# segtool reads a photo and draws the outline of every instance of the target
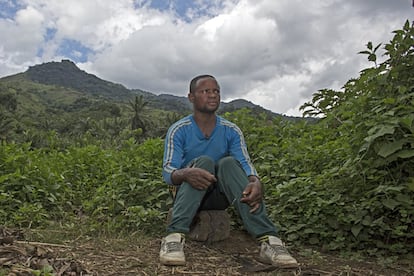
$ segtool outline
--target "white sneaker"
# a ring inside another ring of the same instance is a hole
[[[297,263],[296,259],[291,256],[280,239],[274,236],[269,236],[267,241],[261,243],[260,258],[262,262],[273,265],[280,268],[294,268],[298,267],[298,263]]]
[[[161,264],[168,265],[185,265],[185,257],[183,248],[185,243],[184,237],[179,233],[172,233],[163,238],[162,240],[160,252],[160,260]]]

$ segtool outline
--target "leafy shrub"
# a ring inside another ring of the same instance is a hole
[[[161,178],[161,164],[163,145],[161,139],[153,139],[141,144],[136,144],[131,140],[123,150],[105,150],[93,145],[80,148],[72,147],[64,151],[53,150],[31,149],[29,144],[20,145],[3,143],[0,148],[1,169],[4,172],[0,178],[0,201],[2,208],[0,214],[1,224],[14,224],[26,227],[40,225],[45,219],[56,220],[74,220],[78,214],[101,223],[111,223],[112,230],[122,227],[142,226],[139,222],[144,220],[155,224],[159,223],[168,202],[168,191]],[[138,208],[144,208],[144,214],[154,214],[151,219],[147,217],[139,217],[133,218],[131,213]],[[129,216],[127,220],[123,220],[125,213]],[[113,226],[113,219],[119,222]]]
[[[306,225],[295,232],[298,239],[328,246],[333,249],[364,249],[374,253],[383,249],[398,254],[411,252],[414,247],[413,220],[414,207],[413,196],[414,138],[413,134],[414,94],[414,79],[409,72],[413,72],[414,60],[414,28],[407,21],[402,30],[395,31],[395,36],[385,48],[388,59],[380,64],[362,71],[359,78],[350,80],[344,87],[345,91],[322,90],[315,94],[312,102],[304,105],[305,114],[316,114],[325,116],[316,127],[324,129],[332,135],[320,145],[326,147],[333,143],[337,145],[326,152],[318,147],[328,160],[338,160],[335,166],[326,164],[317,176],[292,181],[287,185],[281,187],[276,193],[282,197],[277,199],[278,204],[290,204],[299,195],[305,201],[304,208],[291,221],[284,221],[287,229],[291,231],[301,225]],[[368,42],[368,50],[360,53],[368,55],[369,60],[376,62],[375,54],[380,45],[375,48]],[[276,209],[274,217],[283,217],[283,213]],[[347,149],[341,153],[334,149]],[[309,212],[315,212],[309,218]]]

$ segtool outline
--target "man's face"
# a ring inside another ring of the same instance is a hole
[[[188,97],[193,104],[195,111],[206,113],[214,113],[218,108],[220,104],[220,88],[216,80],[211,78],[204,78],[197,81],[196,89],[193,93],[189,93]]]

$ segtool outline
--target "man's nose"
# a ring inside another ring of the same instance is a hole
[[[216,91],[212,90],[208,90],[208,92],[207,92],[209,97],[217,97],[218,95],[218,93]]]

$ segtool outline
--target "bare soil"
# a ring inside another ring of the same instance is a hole
[[[208,244],[187,240],[185,248],[187,262],[185,266],[179,266],[175,267],[160,265],[158,261],[160,242],[160,237],[153,238],[132,234],[126,238],[120,239],[85,236],[71,237],[63,232],[43,231],[24,236],[18,231],[11,231],[0,227],[0,275],[137,275],[362,275],[414,275],[414,260],[396,261],[386,266],[382,263],[364,260],[360,261],[341,258],[334,254],[324,254],[309,248],[288,248],[300,263],[299,269],[280,269],[258,262],[259,247],[245,232],[238,230],[232,230],[229,238],[223,241]],[[60,242],[54,242],[57,236],[60,236]],[[46,273],[48,266],[50,274]]]

